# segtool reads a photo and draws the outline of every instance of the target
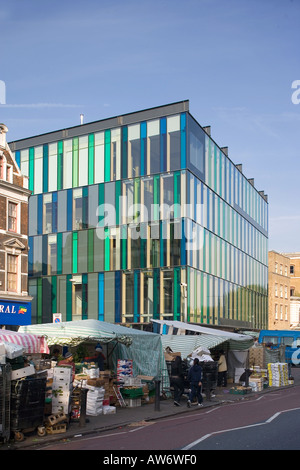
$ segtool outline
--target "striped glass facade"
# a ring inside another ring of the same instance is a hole
[[[29,208],[29,292],[34,298],[32,305],[33,323],[51,322],[53,313],[62,313],[63,320],[94,318],[114,323],[149,323],[150,318],[184,320],[196,323],[264,328],[267,324],[268,203],[263,193],[259,192],[189,113],[187,101],[83,125],[11,143],[11,148],[23,174],[29,177],[29,188],[32,192]]]

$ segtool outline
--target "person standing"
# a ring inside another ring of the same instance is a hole
[[[176,357],[171,363],[171,371],[170,384],[174,389],[174,405],[176,406],[180,406],[180,402],[184,389],[184,375],[182,365],[182,360],[180,356],[176,356]]]
[[[195,357],[193,365],[190,369],[188,373],[188,380],[190,383],[190,388],[191,388],[188,401],[187,402],[187,406],[190,407],[195,397],[197,397],[198,402],[198,406],[203,406],[203,398],[201,393],[202,385],[202,369],[199,363],[199,359]]]
[[[85,362],[94,362],[97,366],[99,369],[99,371],[103,371],[104,369],[104,362],[106,359],[105,355],[103,354],[103,350],[101,345],[97,344],[95,348],[95,355],[91,357],[86,357],[84,358]]]
[[[225,387],[227,387],[227,363],[224,351],[222,349],[220,352],[220,356],[218,362],[218,387],[221,387],[222,385]]]

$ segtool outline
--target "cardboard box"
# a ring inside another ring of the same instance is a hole
[[[167,361],[172,361],[177,357],[175,356],[180,356],[181,358],[181,352],[165,352],[164,354],[166,362]]]

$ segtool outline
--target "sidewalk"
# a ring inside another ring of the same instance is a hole
[[[294,384],[284,387],[268,387],[260,392],[251,392],[245,395],[238,395],[230,393],[230,389],[234,384],[229,384],[227,388],[217,388],[215,395],[211,400],[204,398],[203,403],[203,408],[197,406],[187,407],[187,402],[184,396],[180,407],[174,406],[172,399],[160,400],[158,404],[152,403],[133,408],[125,407],[127,408],[117,407],[116,414],[100,415],[95,417],[91,416],[87,416],[86,422],[83,426],[78,422],[71,421],[70,425],[65,433],[52,435],[47,434],[45,437],[39,437],[36,432],[29,433],[25,433],[25,440],[21,442],[16,442],[12,439],[9,443],[0,444],[0,450],[18,450],[33,449],[46,444],[54,442],[72,439],[76,437],[119,428],[136,423],[141,423],[149,421],[155,421],[162,418],[178,415],[184,413],[190,413],[196,410],[212,407],[221,406],[227,403],[231,403],[236,401],[253,399],[262,394],[271,393],[280,389],[288,389],[300,385],[300,369],[294,367],[292,374],[294,377]]]

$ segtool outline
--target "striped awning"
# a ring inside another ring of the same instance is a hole
[[[44,335],[47,339],[48,346],[57,344],[75,346],[85,341],[90,341],[106,343],[116,340],[121,343],[127,345],[131,344],[134,336],[155,335],[152,333],[136,330],[119,325],[92,319],[85,320],[71,321],[56,323],[52,323],[33,325],[21,326],[18,330],[23,332]]]
[[[25,354],[35,354],[42,353],[49,354],[49,350],[47,342],[43,335],[38,335],[26,333],[16,332],[8,330],[4,330],[0,329],[0,341],[7,343],[12,343],[19,346],[23,347]]]
[[[164,351],[168,346],[172,351],[181,353],[181,357],[184,359],[190,354],[194,351],[201,346],[202,347],[210,350],[210,349],[215,347],[225,342],[227,340],[223,337],[221,337],[206,335],[162,335],[161,338]]]

